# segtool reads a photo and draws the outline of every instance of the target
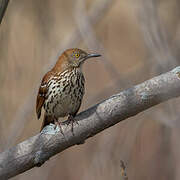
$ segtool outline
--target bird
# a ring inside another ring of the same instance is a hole
[[[69,116],[67,120],[72,124],[72,132],[73,130],[73,124],[75,121],[74,119],[81,105],[82,101],[85,91],[85,79],[82,71],[82,67],[84,63],[87,59],[102,56],[99,54],[88,53],[80,49],[76,48],[71,48],[73,49],[68,49],[63,52],[59,57],[53,68],[44,75],[41,82],[37,96],[36,103],[36,114],[38,119],[40,119],[41,115],[42,108],[44,108],[44,116],[42,124],[40,131],[41,132],[43,128],[51,123],[55,123],[55,129],[58,125],[62,133],[63,133],[61,126],[62,121],[58,118]]]

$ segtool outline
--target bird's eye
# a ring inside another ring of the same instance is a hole
[[[75,53],[75,57],[78,58],[79,58],[80,54],[79,53]]]

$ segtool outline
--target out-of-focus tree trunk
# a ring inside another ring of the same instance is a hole
[[[8,5],[9,1],[10,0],[0,0],[0,25],[2,21],[2,20]]]

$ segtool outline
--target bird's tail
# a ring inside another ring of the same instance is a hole
[[[40,131],[41,132],[44,127],[48,125],[52,122],[54,122],[54,118],[51,116],[47,116],[49,115],[44,114],[44,117],[42,125]]]

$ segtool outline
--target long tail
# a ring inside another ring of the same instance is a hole
[[[54,122],[54,118],[52,116],[48,116],[45,114],[44,113],[44,117],[42,125],[40,131],[41,132],[44,127],[48,125],[52,122]]]

